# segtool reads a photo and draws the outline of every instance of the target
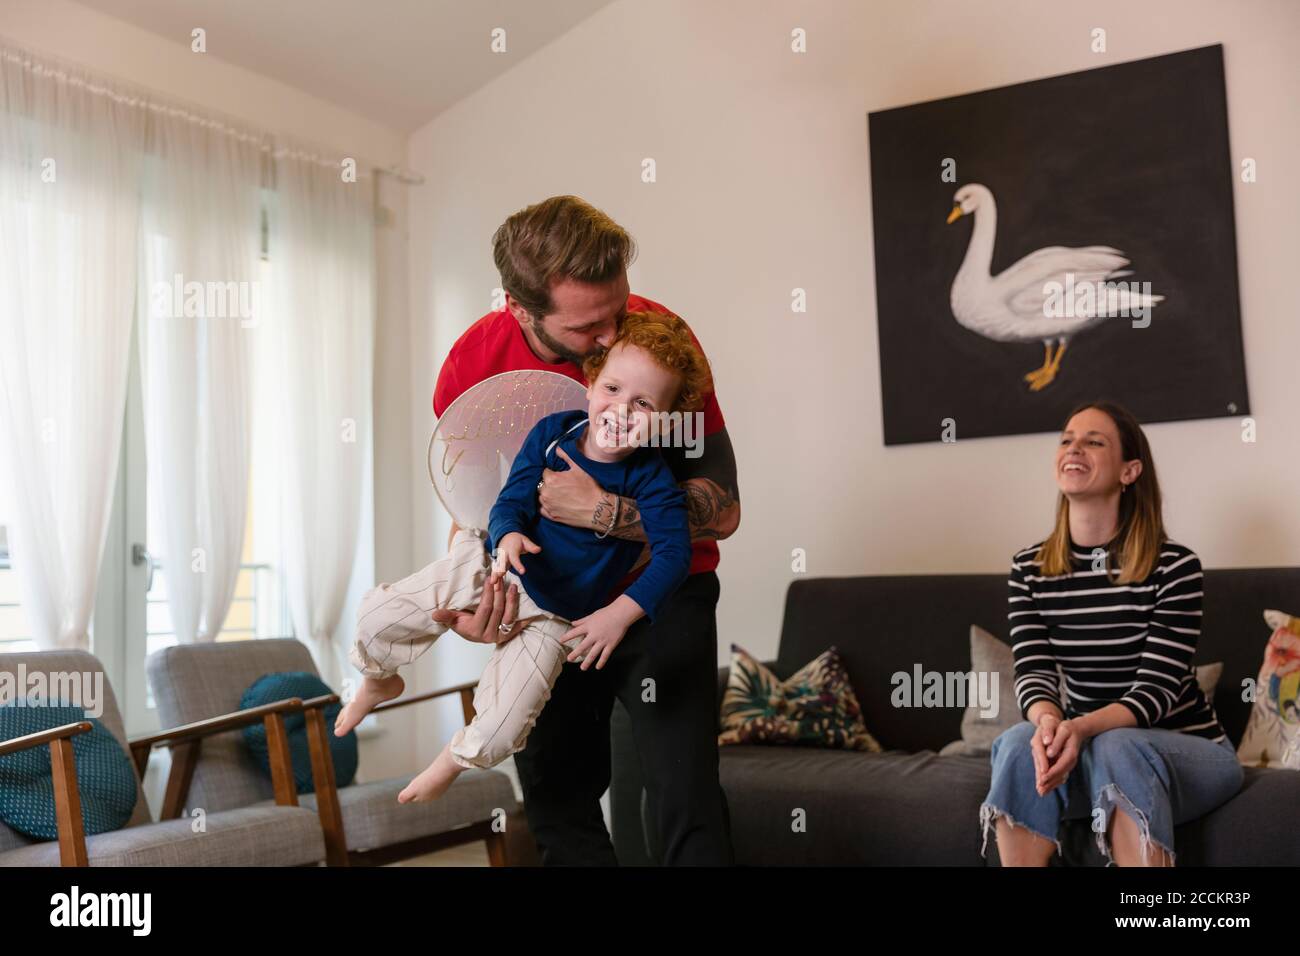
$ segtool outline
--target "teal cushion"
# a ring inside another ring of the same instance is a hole
[[[305,672],[289,672],[263,675],[243,693],[240,704],[242,710],[293,697],[308,699],[333,693],[328,686],[315,675]],[[334,736],[332,728],[342,705],[337,703],[324,709],[324,718],[331,749],[336,785],[342,787],[350,785],[355,776],[358,763],[358,746],[355,730],[342,737]],[[305,714],[301,713],[286,715],[285,722],[297,793],[315,792]],[[265,722],[259,722],[243,729],[243,737],[250,751],[269,778],[271,772]]]
[[[47,705],[14,701],[0,705],[0,740],[7,740],[81,721],[91,722],[91,731],[71,737],[82,811],[84,833],[90,835],[118,830],[127,824],[137,803],[137,782],[133,762],[117,739],[99,719],[87,717],[83,707],[65,704]],[[58,837],[50,746],[46,744],[0,758],[0,820],[18,832],[41,839],[54,840]]]

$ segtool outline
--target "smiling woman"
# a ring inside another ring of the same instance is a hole
[[[1142,429],[1126,409],[1106,402],[1078,407],[1066,423],[1053,462],[1060,493],[1055,528],[1046,540],[1016,553],[1009,578],[1008,613],[1018,703],[1025,718],[994,741],[992,786],[979,814],[985,840],[994,823],[1002,865],[1047,865],[1061,820],[1090,815],[1099,850],[1122,865],[1172,865],[1174,825],[1202,816],[1231,797],[1241,785],[1242,770],[1212,705],[1198,685],[1191,665],[1200,631],[1202,576],[1198,555],[1166,536],[1154,460]],[[1058,671],[1064,678],[1065,701],[1061,699]]]
[[[1108,507],[1098,508],[1090,506],[1103,493],[1118,493],[1119,525],[1125,536],[1121,550],[1125,557],[1119,567],[1119,582],[1145,578],[1155,565],[1163,532],[1161,495],[1151,452],[1145,436],[1134,417],[1121,407],[1110,403],[1096,403],[1080,407],[1071,415],[1057,447],[1056,470],[1060,490],[1055,527],[1043,546],[1044,574],[1064,574],[1069,568],[1068,545],[1072,527],[1083,528],[1084,540],[1075,542],[1089,547],[1105,543],[1116,522]],[[1080,502],[1071,517],[1071,500]]]

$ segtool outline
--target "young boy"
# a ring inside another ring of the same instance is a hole
[[[399,696],[405,686],[396,669],[423,653],[447,628],[430,617],[433,610],[475,608],[486,586],[519,584],[519,620],[528,622],[518,636],[496,647],[474,693],[475,717],[399,795],[400,803],[440,797],[465,768],[491,767],[522,748],[566,660],[602,668],[631,625],[644,615],[653,619],[660,604],[687,578],[691,554],[685,498],[660,455],[649,444],[652,432],[669,412],[694,412],[711,386],[709,368],[683,321],[669,314],[628,313],[610,350],[585,362],[588,409],[548,415],[530,431],[490,514],[488,543],[497,557],[492,565],[482,539],[470,528],[457,531],[450,554],[396,584],[374,587],[364,596],[350,660],[365,675],[361,688],[336,719],[335,734],[344,735],[379,703]],[[623,593],[608,599],[641,556],[642,544],[552,521],[539,513],[536,495],[544,469],[562,470],[577,465],[609,493],[635,499],[651,551],[650,563]]]

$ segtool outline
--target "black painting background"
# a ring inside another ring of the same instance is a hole
[[[1123,402],[1143,423],[1249,414],[1241,333],[1222,47],[1214,46],[869,114],[869,132],[885,444],[940,440],[942,418],[955,418],[957,438],[1055,431],[1078,402],[1103,398]],[[948,298],[979,212],[944,225],[956,189],[979,182],[992,190],[998,211],[992,275],[1042,246],[1115,246],[1130,260],[1128,281],[1148,281],[1166,299],[1152,309],[1150,327],[1135,330],[1130,317],[1109,319],[1071,339],[1055,382],[1033,394],[1021,377],[1043,363],[1042,343],[996,343],[956,324]],[[955,158],[957,183],[940,181],[943,158]]]

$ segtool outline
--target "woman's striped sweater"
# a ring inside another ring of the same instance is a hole
[[[1037,555],[1042,542],[1015,554],[1009,580],[1009,636],[1013,647],[1016,693],[1023,716],[1034,701],[1049,700],[1071,717],[1117,702],[1132,712],[1140,729],[1153,727],[1192,733],[1218,742],[1226,737],[1214,711],[1195,681],[1192,662],[1201,628],[1203,574],[1198,556],[1186,547],[1165,540],[1155,570],[1141,583],[1114,584],[1105,570],[1094,570],[1093,548],[1082,550],[1071,542],[1072,574],[1044,577]],[[1063,674],[1068,707],[1061,704],[1057,665]]]

